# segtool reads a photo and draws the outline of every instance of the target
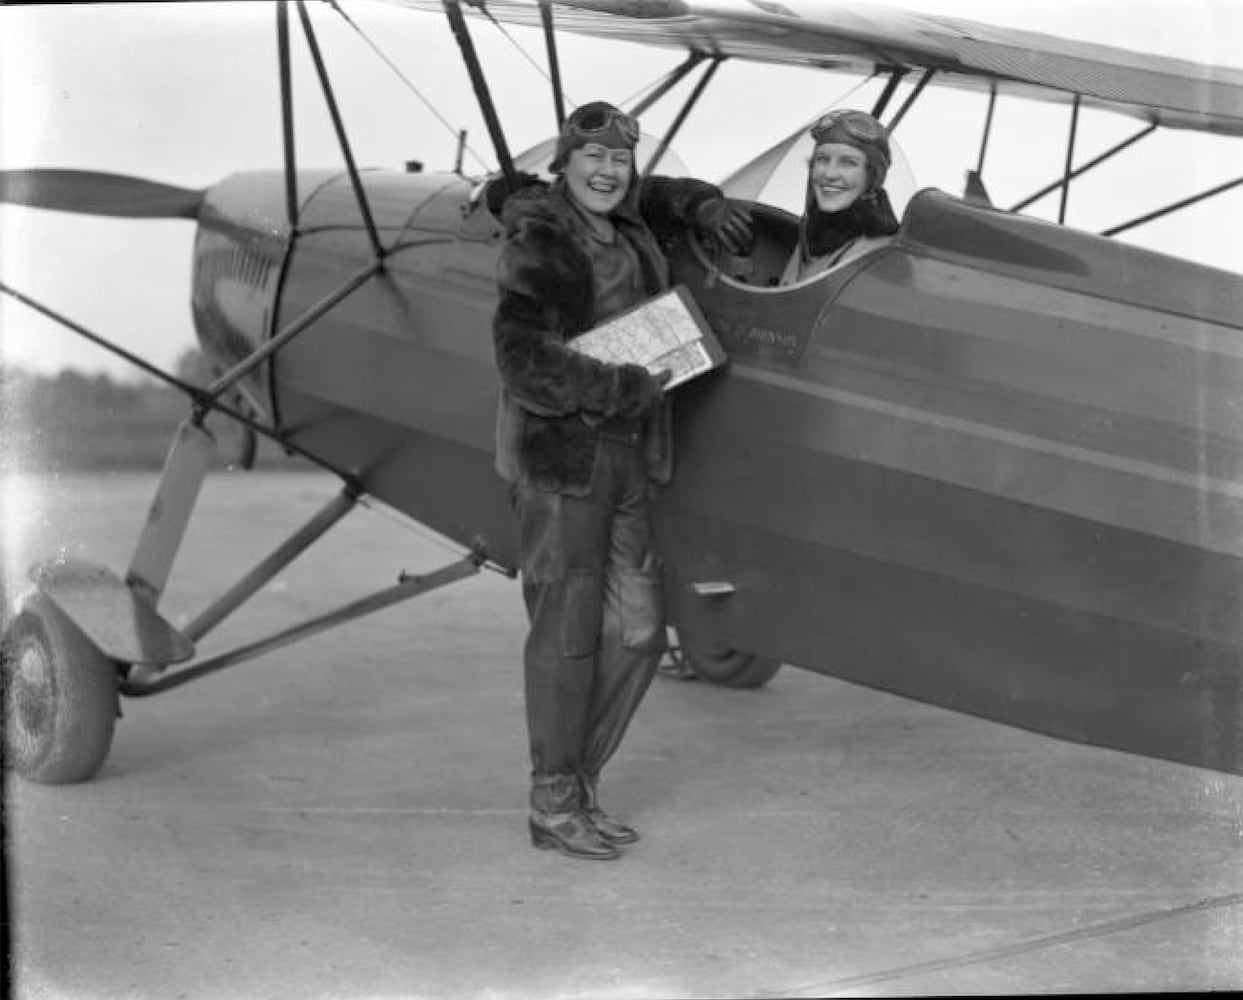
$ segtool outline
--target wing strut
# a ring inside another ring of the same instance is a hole
[[[657,149],[644,169],[644,176],[649,176],[660,161],[690,112],[698,101],[703,91],[724,60],[723,57],[714,57],[697,83],[695,87],[661,140]]]
[[[287,0],[280,0],[277,6],[277,20],[280,78],[287,215],[291,233],[296,235],[299,212],[297,190],[295,144],[292,103],[292,84]]]
[[[672,70],[660,81],[649,95],[631,108],[630,114],[636,117],[640,116],[658,100],[681,81],[690,71],[707,57],[702,53],[692,51],[684,61]]]
[[[384,259],[377,259],[362,268],[336,290],[323,298],[277,334],[266,341],[233,368],[223,374],[206,388],[205,392],[213,403],[228,389],[347,297],[384,269]]]
[[[1063,225],[1065,221],[1072,171],[1072,165],[1076,140],[1081,100],[1081,96],[1076,92],[1073,102],[1065,162],[1064,175],[1060,184],[1062,192],[1059,206],[1058,223]]]
[[[878,98],[874,105],[871,113],[874,118],[880,120],[885,110],[893,96],[901,79],[907,71],[900,67],[895,67],[890,71],[888,80],[882,93]]]
[[[345,160],[354,191],[376,258],[382,260],[386,252],[380,242],[368,201],[359,176],[357,168],[334,94],[304,0],[297,0],[299,14],[306,38],[322,87],[326,104],[331,115],[341,150]]]
[[[465,63],[482,113],[495,149],[508,188],[512,192],[518,190],[518,179],[511,155],[480,63],[460,7],[460,0],[442,0],[442,4]]]
[[[922,74],[920,79],[891,120],[887,127],[891,135],[913,105],[924,89],[936,73],[936,69],[926,68]]]
[[[991,134],[991,129],[994,116],[997,94],[996,81],[990,81],[989,98],[976,168],[967,170],[963,196],[965,200],[991,207],[992,203],[983,180],[983,171],[986,154]]]
[[[217,411],[262,436],[346,481],[352,483],[356,478],[344,469],[340,469],[298,445],[285,439],[278,430],[260,423],[247,414],[230,407],[208,394],[207,390],[187,382],[153,365],[109,340],[95,333],[35,299],[0,281],[0,294],[5,294],[65,328],[139,368],[156,379],[181,392],[191,400],[199,423],[209,411]]]
[[[976,169],[976,175],[982,180],[985,158],[990,137],[995,110],[997,95],[996,81],[990,81],[989,99]]]
[[[543,25],[546,49],[553,92],[554,109],[558,133],[565,119],[564,100],[554,28],[551,0],[539,0],[541,18]]]

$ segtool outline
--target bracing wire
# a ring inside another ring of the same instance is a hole
[[[531,66],[550,84],[552,83],[551,75],[544,66],[525,49],[510,33],[503,24],[499,21],[484,7],[482,12],[501,34],[517,51],[527,63]],[[568,94],[563,95],[572,106],[578,103],[573,101]]]
[[[455,138],[459,138],[459,131],[413,83],[406,75],[350,17],[336,0],[329,0],[330,6],[337,11],[371,49],[403,82],[414,95]],[[485,170],[489,170],[490,166],[470,144],[466,142],[465,149],[480,165]]]

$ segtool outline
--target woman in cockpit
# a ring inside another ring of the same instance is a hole
[[[816,145],[810,162],[804,214],[800,220],[797,244],[778,283],[786,285],[805,280],[887,242],[900,226],[883,186],[892,159],[887,130],[874,117],[858,110],[838,109],[823,115],[809,131]]]

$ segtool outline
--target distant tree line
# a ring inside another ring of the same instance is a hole
[[[182,392],[146,375],[134,382],[67,369],[51,377],[0,365],[0,470],[42,472],[161,469],[178,425],[190,414],[189,400]],[[238,422],[214,412],[204,424],[216,436],[215,467],[224,468],[237,463],[244,451],[244,436]],[[183,381],[203,387],[211,377],[206,361],[197,349],[188,349],[178,360],[174,373]],[[259,468],[305,469],[310,466],[302,459],[287,455],[280,447],[260,438],[255,465]]]

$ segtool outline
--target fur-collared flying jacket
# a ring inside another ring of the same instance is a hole
[[[499,302],[494,319],[494,343],[502,384],[497,430],[496,470],[506,480],[548,491],[581,495],[587,492],[600,436],[599,424],[612,417],[645,418],[642,442],[650,477],[667,483],[672,471],[672,445],[669,403],[663,397],[653,408],[650,377],[636,367],[606,364],[571,350],[565,342],[596,325],[593,275],[586,223],[570,202],[561,182],[549,188],[527,188],[509,198],[501,211],[509,236],[498,265]],[[638,251],[645,292],[651,297],[669,288],[669,268],[660,244],[692,226],[695,210],[707,199],[721,196],[717,187],[699,180],[647,177],[611,215],[615,226]]]

